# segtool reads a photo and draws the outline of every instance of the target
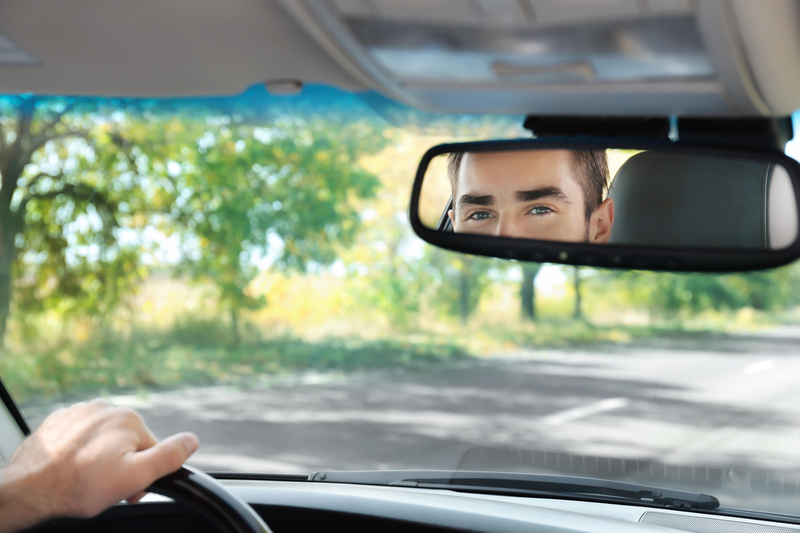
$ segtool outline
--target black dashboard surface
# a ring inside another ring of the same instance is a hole
[[[66,533],[171,533],[178,531],[191,531],[195,533],[218,533],[217,529],[208,521],[180,504],[159,502],[117,506],[94,518],[82,520],[74,519],[59,519],[39,526],[28,531],[39,533],[53,532]],[[432,533],[441,533],[454,530],[447,528],[434,527],[403,521],[378,518],[354,514],[296,508],[253,505],[254,509],[262,516],[274,533],[292,532],[297,533],[327,531],[379,531],[389,533],[409,532]]]

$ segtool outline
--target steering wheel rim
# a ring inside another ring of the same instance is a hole
[[[272,533],[270,529],[259,515],[245,502],[229,491],[215,479],[201,471],[189,466],[184,466],[175,472],[156,480],[146,491],[169,497],[204,516],[222,530],[231,533]]]

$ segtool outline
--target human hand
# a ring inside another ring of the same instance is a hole
[[[0,532],[14,531],[57,516],[91,517],[123,499],[133,504],[145,495],[143,490],[157,479],[178,469],[198,447],[198,438],[190,433],[176,434],[159,442],[147,428],[139,415],[130,409],[113,406],[105,400],[97,399],[87,403],[80,403],[54,412],[42,423],[41,427],[22,443],[7,466],[0,471],[0,513],[3,517]]]

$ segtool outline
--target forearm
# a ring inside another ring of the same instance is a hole
[[[24,477],[19,475],[9,467],[0,468],[0,533],[9,533],[31,527],[54,516],[47,509],[47,502],[43,501],[41,495],[36,493],[26,481]]]

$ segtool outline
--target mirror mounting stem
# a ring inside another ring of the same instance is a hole
[[[793,137],[792,117],[718,118],[677,118],[677,132],[672,132],[672,120],[668,117],[586,117],[564,116],[528,116],[523,125],[538,138],[572,140],[583,138],[594,140],[618,140],[644,142],[654,145],[670,145],[725,148],[774,153],[783,153],[787,142]]]

